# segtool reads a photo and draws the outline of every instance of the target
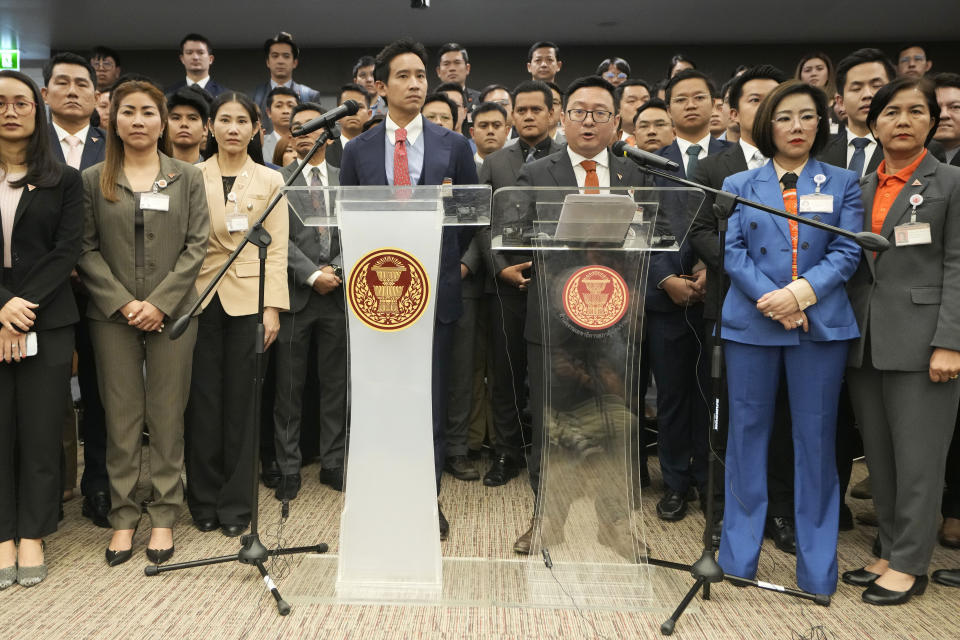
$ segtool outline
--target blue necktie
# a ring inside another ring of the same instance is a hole
[[[858,177],[862,177],[865,163],[865,148],[870,142],[869,138],[859,137],[851,141],[855,148],[854,153],[849,164],[848,169],[856,173]]]
[[[686,153],[688,156],[688,160],[685,173],[687,177],[691,176],[698,163],[699,158],[699,154],[702,150],[701,146],[697,144],[693,144],[688,147]]]

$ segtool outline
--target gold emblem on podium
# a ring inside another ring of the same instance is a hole
[[[351,309],[360,320],[372,328],[383,331],[391,331],[403,329],[413,324],[423,315],[428,303],[430,283],[422,264],[410,254],[397,249],[379,249],[367,254],[356,263],[350,273],[347,286],[347,296]]]
[[[593,265],[579,269],[569,277],[562,291],[564,310],[571,321],[582,328],[595,331],[608,328],[619,322],[626,312],[629,304],[629,295],[625,280],[615,271],[605,266]]]

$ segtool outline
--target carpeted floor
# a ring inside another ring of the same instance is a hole
[[[3,640],[100,638],[134,640],[211,638],[436,639],[519,639],[653,638],[690,581],[683,573],[660,569],[653,573],[659,608],[653,611],[577,611],[566,609],[530,609],[502,606],[368,606],[310,603],[310,579],[331,562],[299,555],[273,565],[274,581],[295,605],[289,617],[280,617],[255,568],[232,563],[147,577],[143,573],[149,521],[145,518],[135,538],[135,559],[114,569],[106,566],[103,553],[111,532],[96,528],[80,515],[80,498],[67,502],[60,530],[47,539],[48,580],[30,590],[15,586],[0,594],[0,636]],[[841,583],[829,609],[764,590],[736,588],[726,583],[714,586],[711,601],[697,599],[679,623],[673,636],[682,639],[768,639],[821,638],[833,640],[960,639],[960,591],[932,584],[924,595],[901,607],[877,608],[861,603],[860,590]],[[533,500],[524,474],[503,487],[494,489],[445,477],[441,501],[452,526],[450,538],[443,546],[444,556],[513,559],[512,542],[528,525]],[[266,489],[261,490],[262,538],[273,547],[280,536],[287,547],[325,542],[336,552],[342,495],[317,482],[317,466],[304,468],[304,486],[282,531],[278,528],[279,504]],[[695,505],[681,523],[663,523],[655,517],[659,471],[653,463],[654,487],[643,496],[644,526],[652,554],[665,559],[688,563],[698,558],[703,517]],[[193,528],[185,511],[175,529],[176,562],[235,553],[239,543],[216,532],[202,534]],[[840,570],[862,567],[868,560],[875,529],[858,524],[854,531],[840,533]],[[794,588],[794,557],[778,552],[768,540],[761,555],[759,579]],[[960,566],[960,552],[937,547],[932,568]],[[855,514],[870,509],[870,502],[847,498]],[[862,464],[854,466],[854,483],[866,473]]]

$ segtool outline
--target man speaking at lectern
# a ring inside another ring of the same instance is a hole
[[[426,52],[422,44],[402,38],[389,44],[377,55],[374,73],[377,91],[387,104],[388,112],[383,125],[374,127],[352,140],[343,150],[340,179],[342,186],[405,185],[439,185],[448,179],[455,184],[478,184],[478,178],[471,148],[463,136],[426,120],[419,114],[427,93]],[[444,228],[438,277],[433,349],[432,385],[435,468],[438,491],[445,456],[443,434],[447,411],[447,380],[451,341],[455,324],[462,312],[460,285],[461,275],[460,258],[468,246],[473,233],[470,227]],[[441,510],[439,515],[441,539],[447,539],[448,524]]]

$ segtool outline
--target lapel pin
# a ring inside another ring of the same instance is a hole
[[[91,141],[95,143],[99,142],[99,138],[97,137],[91,137]]]
[[[618,172],[617,175],[618,179],[622,180],[623,177],[622,174]]]
[[[174,173],[170,173],[166,175],[168,176],[168,178],[172,179],[174,178],[176,174]]]
[[[237,198],[237,197],[235,192],[230,192],[229,194],[228,192],[227,200],[230,202],[236,202]]]
[[[28,191],[32,191],[36,188],[35,185],[29,184],[27,185]]]
[[[241,177],[245,177],[244,178],[248,176],[247,171],[243,171],[240,175]]]
[[[915,179],[911,186],[922,186],[922,183],[918,180],[920,179]]]

